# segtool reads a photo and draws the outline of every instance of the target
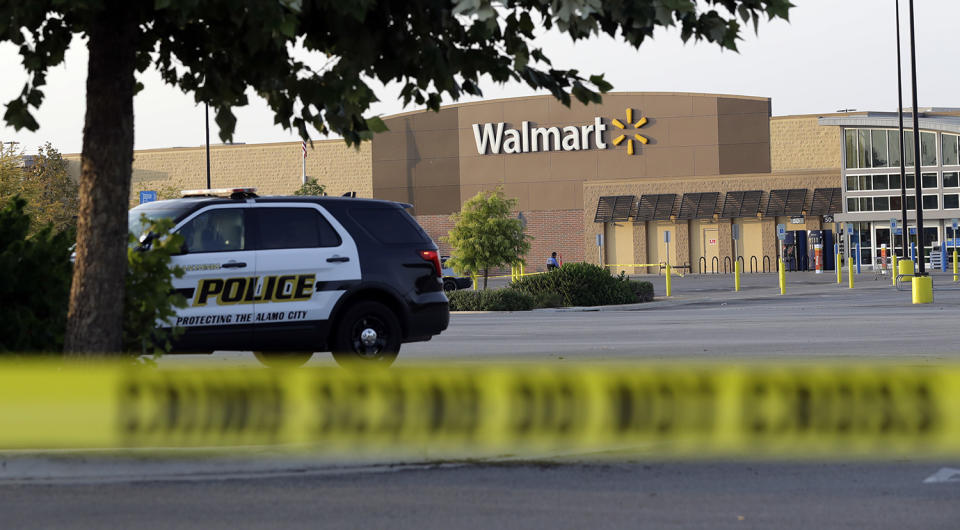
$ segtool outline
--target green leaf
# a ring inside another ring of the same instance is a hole
[[[367,128],[371,131],[375,133],[379,133],[389,131],[387,126],[380,117],[376,116],[367,119],[366,122]]]

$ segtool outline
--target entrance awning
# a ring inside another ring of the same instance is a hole
[[[756,217],[760,211],[762,195],[762,190],[751,190],[747,191],[727,191],[720,218]]]
[[[651,195],[642,195],[640,199],[635,217],[635,221],[668,220],[673,216],[677,194],[653,194]]]
[[[803,215],[805,208],[807,189],[792,189],[770,190],[767,206],[763,216],[780,216]]]
[[[622,195],[620,196],[603,196],[599,198],[597,209],[595,216],[595,222],[608,222],[627,221],[633,213],[635,202],[635,195]]]
[[[719,192],[708,192],[704,193],[687,193],[683,194],[677,219],[712,219],[716,213],[719,197]]]
[[[843,212],[843,207],[842,190],[839,188],[818,188],[814,190],[811,206],[808,213],[811,215],[832,215]]]

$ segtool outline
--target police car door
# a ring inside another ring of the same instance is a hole
[[[329,317],[336,302],[348,287],[360,279],[360,267],[356,245],[347,231],[331,214],[317,204],[305,203],[258,203],[251,209],[257,232],[256,268],[262,286],[254,303],[254,342],[259,350],[275,350],[301,349],[306,345],[319,345],[318,339],[326,336]]]
[[[172,264],[185,269],[184,277],[173,280],[174,287],[186,297],[188,306],[178,310],[174,324],[185,328],[185,333],[177,342],[175,350],[204,351],[231,349],[248,350],[252,332],[253,299],[257,285],[255,270],[255,256],[248,228],[249,205],[243,203],[215,205],[199,210],[178,224],[176,231],[185,238],[183,253],[172,257]]]

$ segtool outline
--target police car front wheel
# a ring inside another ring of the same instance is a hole
[[[367,301],[354,305],[348,309],[340,320],[334,342],[333,356],[340,366],[389,366],[397,358],[401,343],[401,330],[398,318],[389,308],[377,302]]]

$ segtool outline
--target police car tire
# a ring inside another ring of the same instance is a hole
[[[448,278],[443,281],[443,290],[446,291],[452,291],[457,290],[457,284],[455,280],[451,279]]]
[[[401,328],[397,316],[387,307],[380,303],[372,301],[364,301],[356,304],[347,309],[339,321],[333,344],[333,356],[337,363],[344,367],[357,367],[388,366],[392,364],[398,355],[401,343]],[[372,343],[365,343],[363,339],[364,331],[369,335],[371,330],[375,335]]]
[[[255,351],[254,355],[263,366],[274,368],[289,367],[298,367],[303,365],[310,360],[314,352],[284,352],[262,351]]]

